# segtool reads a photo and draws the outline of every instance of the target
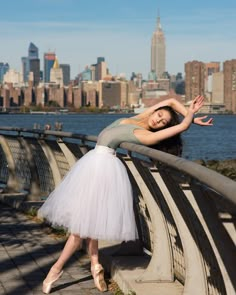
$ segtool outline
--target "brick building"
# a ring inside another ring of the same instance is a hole
[[[198,95],[204,95],[204,84],[205,70],[205,66],[203,62],[198,61],[194,60],[196,61],[190,61],[186,63],[185,64],[185,86],[186,102],[191,100]]]
[[[223,63],[224,83],[224,97],[225,109],[226,111],[236,113],[236,59],[231,59],[233,60],[228,60]]]
[[[124,108],[128,103],[128,85],[126,82],[118,81],[101,81],[99,90],[100,96],[100,102],[102,106],[106,106],[118,108]]]

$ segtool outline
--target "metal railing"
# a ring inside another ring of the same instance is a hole
[[[140,241],[143,251],[139,255],[147,255],[149,262],[142,275],[135,280],[140,283],[151,282],[172,282],[176,279],[183,284],[183,294],[235,294],[236,287],[235,226],[236,198],[236,182],[214,171],[193,162],[143,146],[124,142],[117,151],[117,155],[126,167],[133,187],[136,218]],[[61,180],[74,163],[96,144],[97,137],[61,131],[0,127],[0,181],[4,188],[4,193],[26,192],[27,200],[41,203]]]

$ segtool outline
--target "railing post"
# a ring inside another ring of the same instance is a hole
[[[150,215],[153,235],[153,250],[152,254],[151,259],[148,266],[144,272],[140,277],[136,279],[136,282],[142,283],[147,282],[173,282],[174,278],[173,273],[173,268],[172,253],[170,245],[170,241],[165,221],[163,214],[158,206],[144,181],[142,177],[136,168],[133,162],[128,156],[124,158],[126,164],[133,176],[138,185],[148,209]]]
[[[197,244],[193,237],[188,225],[182,215],[174,199],[179,195],[179,191],[175,188],[176,184],[171,181],[165,173],[161,173],[161,175],[156,174],[155,178],[163,194],[171,212],[177,227],[181,240],[183,246],[185,263],[185,267],[186,271],[185,276],[184,290],[183,295],[208,295],[207,280],[207,274],[206,276],[203,260]],[[168,189],[172,187],[172,194]],[[173,194],[176,194],[175,198]]]
[[[62,140],[58,140],[57,142],[62,151],[66,158],[70,167],[71,167],[75,164],[76,160],[75,156],[72,153],[66,145]]]
[[[29,194],[27,195],[27,199],[32,201],[33,200],[39,200],[42,194],[40,189],[39,180],[37,172],[37,168],[34,161],[31,148],[27,141],[23,137],[19,137],[19,140],[25,150],[25,156],[29,164],[30,171],[31,177]]]
[[[10,193],[15,193],[20,191],[21,187],[19,180],[16,175],[16,168],[13,156],[12,155],[12,154],[6,139],[4,136],[0,136],[0,143],[5,154],[6,159],[8,167],[8,171],[9,175],[6,186],[5,191],[5,192]]]
[[[38,140],[38,141],[47,159],[50,166],[52,172],[55,185],[55,188],[60,183],[62,178],[58,167],[57,162],[53,153],[51,149],[47,144],[45,140],[41,139]]]
[[[190,186],[183,189],[186,196],[191,203],[202,227],[204,229],[205,237],[202,234],[200,242],[201,246],[204,250],[204,258],[207,269],[209,280],[208,279],[209,289],[215,288],[219,294],[236,294],[236,271],[235,264],[236,266],[235,244],[236,242],[235,227],[231,221],[235,218],[228,213],[222,212],[221,210],[221,206],[215,202],[219,196],[217,193],[206,188],[203,188],[192,181]],[[230,236],[222,222],[227,215],[229,220],[225,220],[231,228],[230,233],[234,232],[234,238]],[[212,252],[207,251],[206,239]],[[222,219],[222,213],[224,217]]]

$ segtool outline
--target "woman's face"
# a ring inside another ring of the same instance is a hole
[[[164,109],[161,109],[156,111],[149,117],[148,122],[148,124],[151,129],[157,129],[155,130],[161,129],[168,125],[169,124],[171,120],[171,116],[169,112],[170,111],[168,111]]]

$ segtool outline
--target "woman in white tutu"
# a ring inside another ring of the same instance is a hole
[[[58,187],[52,192],[38,212],[38,216],[46,219],[53,225],[62,226],[67,229],[70,235],[60,256],[51,268],[43,284],[43,292],[49,294],[53,284],[62,274],[63,266],[79,247],[82,239],[87,239],[88,249],[91,260],[91,270],[95,285],[102,293],[108,289],[104,278],[104,270],[99,262],[98,251],[98,239],[108,240],[127,241],[138,239],[133,209],[132,189],[125,166],[115,155],[115,149],[124,141],[150,146],[172,137],[176,137],[182,132],[188,129],[193,120],[193,115],[203,106],[203,96],[197,96],[187,109],[175,99],[168,99],[153,106],[137,116],[117,120],[102,131],[99,135],[96,147],[83,156],[71,169]],[[204,121],[205,117],[194,118],[194,123],[201,125],[212,125],[212,119]],[[184,117],[182,121],[178,122],[178,113]]]

